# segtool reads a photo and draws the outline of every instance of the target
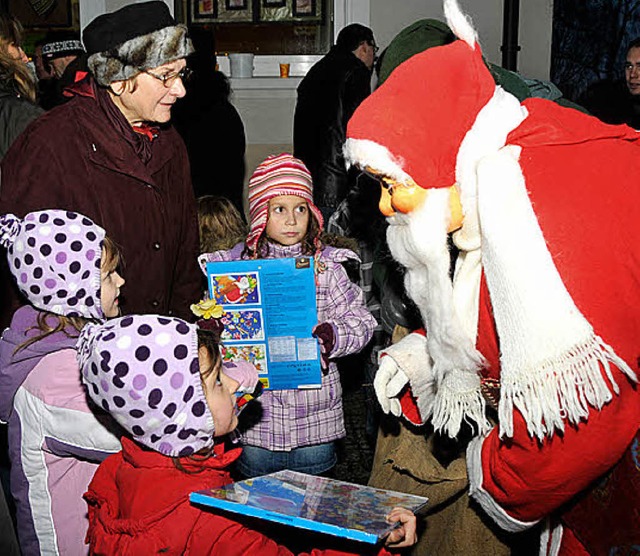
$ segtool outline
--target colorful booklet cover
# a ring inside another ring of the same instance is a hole
[[[321,388],[320,352],[317,339],[310,334],[317,321],[316,293],[313,258],[304,256],[295,258],[261,259],[206,263],[209,294],[226,312],[222,319],[224,325],[222,354],[224,361],[247,360],[255,365],[264,388],[273,390],[311,388]]]
[[[372,544],[377,543],[398,525],[386,522],[385,517],[394,507],[404,507],[416,513],[426,505],[428,498],[386,490],[285,470],[256,478],[230,484],[222,488],[190,493],[190,502],[265,520]]]

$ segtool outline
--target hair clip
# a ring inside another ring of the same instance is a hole
[[[212,299],[206,298],[200,301],[196,304],[193,304],[189,307],[194,315],[201,318],[196,321],[197,326],[204,330],[209,330],[218,334],[221,334],[224,328],[224,325],[221,320],[225,313],[224,309]]]

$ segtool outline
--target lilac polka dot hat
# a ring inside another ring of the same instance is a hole
[[[109,412],[120,425],[132,434],[134,440],[164,455],[183,457],[213,445],[214,422],[205,398],[200,378],[196,326],[177,318],[154,315],[134,315],[110,320],[103,324],[88,324],[83,328],[76,346],[83,379],[94,402]]]
[[[6,248],[9,266],[20,290],[32,305],[39,309],[60,315],[101,319],[105,319],[100,302],[100,271],[102,248],[105,231],[88,218],[76,212],[60,210],[44,210],[28,213],[23,220],[10,213],[0,216],[0,245]]]

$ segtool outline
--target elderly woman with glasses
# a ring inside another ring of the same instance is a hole
[[[193,50],[185,26],[176,24],[163,1],[130,4],[117,11],[99,16],[88,25],[83,34],[90,74],[66,91],[73,96],[71,101],[47,113],[16,142],[2,163],[2,183],[0,203],[4,211],[21,216],[31,211],[46,208],[63,208],[83,213],[105,229],[121,248],[128,285],[126,296],[122,304],[123,313],[161,313],[190,318],[189,304],[200,297],[200,277],[196,262],[198,251],[197,216],[185,147],[177,133],[169,124],[173,104],[186,94],[183,81],[187,78],[186,58]]]

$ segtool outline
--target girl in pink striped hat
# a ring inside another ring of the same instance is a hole
[[[350,259],[360,260],[353,251],[324,245],[320,237],[323,225],[322,215],[313,202],[312,178],[303,162],[288,153],[268,157],[257,168],[249,181],[248,194],[250,218],[250,230],[246,240],[229,250],[202,254],[199,261],[204,271],[207,262],[236,260],[250,258],[280,258],[306,255],[315,257],[317,307],[319,323],[312,329],[320,344],[323,370],[322,384],[320,389],[266,391],[261,398],[262,414],[259,421],[242,434],[244,450],[238,464],[239,470],[246,477],[258,476],[283,469],[290,469],[313,474],[327,473],[336,463],[335,441],[346,434],[343,415],[341,386],[335,359],[361,351],[371,338],[376,322],[365,306],[362,290],[350,281],[342,264]]]

